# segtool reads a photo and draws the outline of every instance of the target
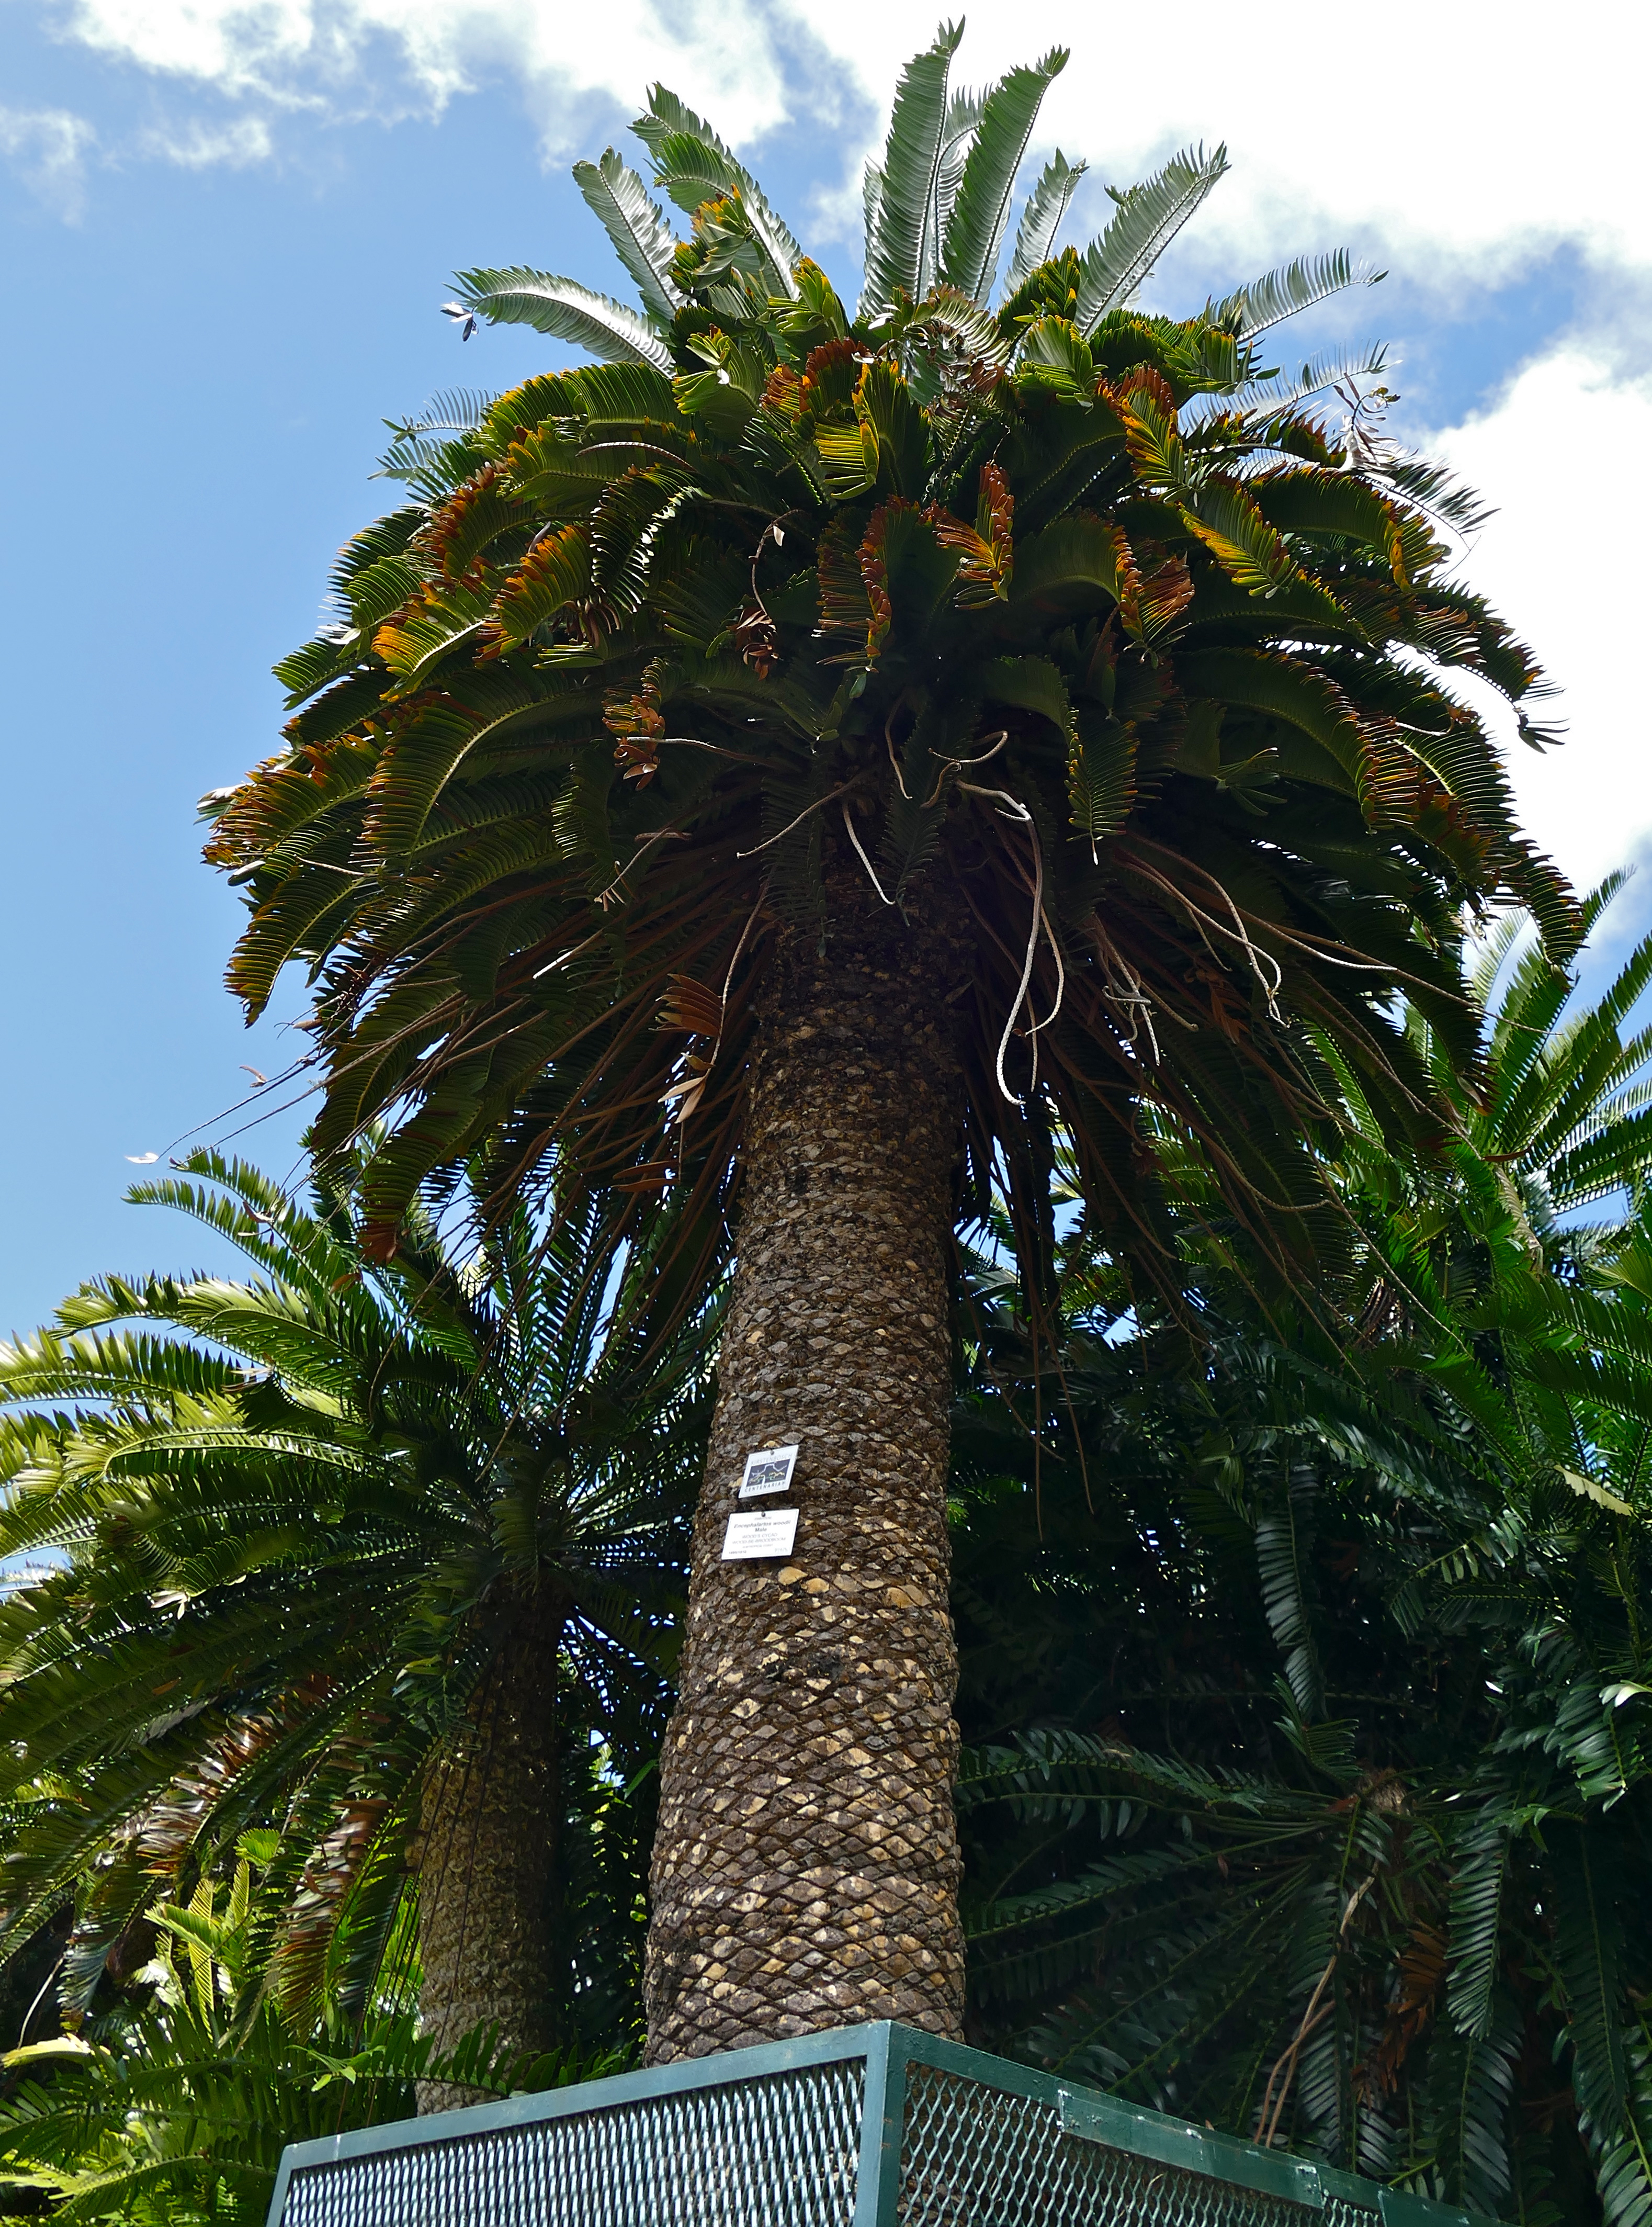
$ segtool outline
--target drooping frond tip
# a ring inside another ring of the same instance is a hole
[[[1345,249],[1325,254],[1297,258],[1206,307],[1209,320],[1241,336],[1254,336],[1349,288],[1378,284],[1387,274],[1368,264],[1355,261]]]
[[[522,324],[585,349],[603,361],[638,361],[667,372],[673,366],[670,350],[650,322],[623,304],[566,278],[523,267],[503,270],[475,269],[458,275],[461,298],[489,322]]]

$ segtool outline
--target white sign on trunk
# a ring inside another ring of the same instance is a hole
[[[723,1560],[786,1557],[792,1552],[798,1522],[798,1512],[794,1508],[730,1515],[722,1552]]]
[[[746,1499],[788,1490],[800,1448],[795,1444],[754,1452],[747,1456],[743,1480],[739,1488],[739,1498]]]

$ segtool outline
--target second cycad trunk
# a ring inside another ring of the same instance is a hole
[[[553,2045],[561,1988],[553,1962],[552,1909],[562,1813],[558,1671],[566,1603],[545,1586],[519,1607],[474,1694],[463,1724],[445,1752],[428,1770],[424,1790],[418,1850],[421,2022],[441,2057],[478,2026],[497,2025],[500,2044],[514,2052],[539,2052]],[[490,2099],[491,2092],[443,2080],[418,2083],[419,2111],[442,2110]]]
[[[967,983],[968,946],[949,926],[882,909],[860,877],[832,872],[828,935],[812,926],[782,933],[753,1065],[736,1285],[719,1365],[720,1397],[696,1528],[680,1696],[664,1749],[647,1979],[649,2060],[659,2063],[863,2020],[897,2018],[947,2035],[960,2032],[964,1976],[952,1786],[957,1752],[946,1503],[951,1368],[947,1273],[959,1134],[959,1070],[949,999]],[[794,1551],[784,1559],[724,1562],[721,1550],[748,1452],[794,1441],[800,1448],[791,1492],[749,1506],[799,1509]]]

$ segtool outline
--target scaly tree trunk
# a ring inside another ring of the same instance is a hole
[[[565,1603],[547,1591],[526,1604],[491,1669],[475,1692],[464,1726],[426,1774],[418,1849],[422,2021],[440,2056],[477,2025],[497,2022],[504,2045],[537,2052],[554,2045],[558,1986],[551,1950],[550,1902],[554,1886],[561,1806],[558,1669]],[[459,2083],[429,2080],[418,2085],[421,2114],[488,2099],[485,2092]]]
[[[679,1701],[664,1747],[646,1986],[649,2061],[660,2063],[869,2019],[896,2018],[954,2037],[961,2030],[963,1965],[952,1789],[958,1745],[945,1501],[952,1379],[946,1273],[960,1133],[959,1066],[947,998],[968,979],[969,945],[951,925],[882,909],[858,871],[829,876],[829,934],[792,928],[781,937],[751,1073],[737,1272],[720,1363],[720,1395],[696,1528]],[[748,1452],[794,1440],[801,1447],[791,1495],[755,1505],[799,1507],[795,1548],[786,1560],[723,1562],[721,1547]]]

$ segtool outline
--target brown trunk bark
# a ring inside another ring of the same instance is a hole
[[[465,1725],[425,1776],[418,1850],[422,2023],[439,2058],[478,2025],[498,2022],[501,2044],[513,2050],[539,2052],[555,2041],[557,1976],[552,1968],[551,1917],[561,1801],[557,1673],[565,1605],[546,1593],[525,1604],[513,1630],[473,1696]],[[445,2080],[418,2083],[420,2114],[491,2099],[488,2092]]]
[[[664,1747],[646,1981],[649,2061],[660,2063],[859,2020],[894,2017],[954,2037],[960,2032],[964,1962],[956,1898],[960,1866],[952,1796],[958,1744],[946,1506],[951,1377],[946,1270],[960,1133],[959,1069],[948,995],[967,979],[968,942],[947,920],[882,909],[858,871],[829,876],[830,922],[824,953],[815,928],[782,934],[752,1067],[737,1271],[720,1365],[720,1395],[696,1527],[680,1695]],[[794,1551],[782,1560],[722,1561],[724,1533],[749,1451],[796,1441],[800,1450],[791,1493],[744,1505],[800,1509]]]

